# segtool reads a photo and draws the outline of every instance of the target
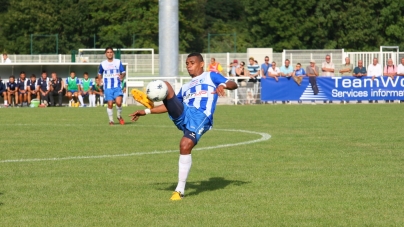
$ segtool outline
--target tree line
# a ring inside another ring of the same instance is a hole
[[[400,0],[310,0],[304,1],[290,0],[179,0],[180,53],[203,52],[245,52],[248,47],[272,47],[276,51],[287,49],[336,49],[343,48],[350,51],[359,51],[378,50],[379,46],[384,45],[404,47],[404,16],[404,1]],[[56,52],[66,54],[79,48],[102,48],[108,46],[120,48],[153,48],[158,52],[158,0],[4,0],[0,0],[1,23],[0,28],[0,48],[9,54],[52,53]]]

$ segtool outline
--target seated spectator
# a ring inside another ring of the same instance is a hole
[[[51,106],[55,107],[56,106],[56,102],[54,100],[54,96],[58,96],[58,106],[61,107],[62,107],[63,92],[64,84],[62,78],[58,77],[56,73],[52,71],[51,76],[50,85],[50,90],[49,95]]]
[[[36,98],[37,99],[39,100],[40,98],[39,91],[37,89],[37,83],[35,74],[32,74],[30,78],[31,79],[27,81],[27,93],[28,106],[30,106],[31,102],[31,100]]]
[[[290,63],[289,59],[286,59],[284,65],[282,65],[280,69],[281,75],[282,76],[290,78],[292,75],[293,71],[293,67],[289,65],[291,64]]]
[[[300,86],[304,76],[306,76],[306,74],[305,70],[301,68],[301,64],[299,63],[297,63],[295,68],[292,74],[292,77],[295,82]]]
[[[80,106],[79,105],[78,98],[79,86],[80,82],[76,75],[74,71],[70,71],[70,76],[66,79],[65,83],[66,91],[66,96],[68,97],[69,101],[69,106],[76,107]]]
[[[93,83],[91,79],[89,79],[89,76],[87,72],[84,72],[83,77],[84,78],[80,81],[79,88],[79,93],[78,98],[81,104],[81,107],[84,107],[85,105],[83,100],[83,96],[89,98],[89,102],[90,108],[92,105],[92,89]]]
[[[7,92],[7,90],[6,86],[3,82],[1,78],[0,79],[0,96],[3,98],[5,107],[8,103],[7,98],[8,100]]]
[[[18,92],[17,83],[15,82],[15,78],[14,76],[10,76],[9,78],[9,82],[7,82],[7,94],[8,104],[9,106],[13,106],[18,104]],[[13,96],[14,98],[14,104],[13,101]]]
[[[397,68],[393,63],[393,61],[390,57],[387,62],[387,64],[384,68],[383,75],[389,77],[394,80],[395,75],[396,77],[397,72]],[[385,100],[387,104],[388,103],[394,103],[394,100]]]
[[[211,58],[211,62],[208,66],[206,71],[211,72],[215,72],[221,74],[223,74],[223,69],[219,62],[216,62],[215,58]]]
[[[45,71],[43,71],[41,75],[41,78],[38,79],[37,84],[37,90],[39,91],[41,102],[42,105],[47,106],[48,106],[49,95],[50,89],[50,81],[48,77],[47,76],[47,72]]]
[[[18,95],[17,104],[20,104],[20,107],[23,107],[23,103],[26,102],[27,102],[27,90],[26,85],[27,81],[26,80],[26,76],[25,72],[22,71],[20,74],[20,78],[17,81]]]
[[[316,95],[320,92],[319,91],[317,83],[317,78],[319,75],[319,67],[315,65],[315,60],[311,60],[310,63],[310,65],[306,67],[306,74],[309,78],[309,82],[311,85],[313,92],[314,95]],[[312,100],[312,104],[315,104],[315,100]]]
[[[350,60],[347,56],[345,59],[345,64],[342,65],[340,71],[339,69],[339,73],[342,75],[340,76],[352,76],[353,74],[353,66],[350,62]]]
[[[12,62],[8,57],[7,53],[3,53],[3,63],[12,63]]]
[[[372,64],[371,63],[368,67],[368,70],[367,75],[372,77],[372,81],[373,80],[377,77],[381,77],[383,74],[382,68],[378,62],[378,58],[374,58]],[[369,100],[369,103],[372,103],[373,101],[374,100]],[[376,103],[378,103],[377,99],[375,102]]]
[[[93,104],[95,105],[93,106],[99,105],[103,106],[104,102],[104,98],[103,89],[102,79],[97,76],[95,78],[95,82],[92,87],[93,95],[95,95]],[[97,100],[99,100],[99,104],[97,104]]]

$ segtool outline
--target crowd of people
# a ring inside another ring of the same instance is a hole
[[[230,62],[228,75],[234,77],[249,77],[249,79],[238,79],[239,89],[239,96],[241,104],[251,104],[260,102],[259,100],[260,88],[259,83],[261,79],[273,79],[277,82],[280,77],[291,77],[299,86],[304,77],[308,77],[315,96],[319,91],[316,80],[317,76],[329,77],[333,77],[337,71],[340,76],[369,77],[373,80],[377,77],[386,76],[393,79],[397,76],[404,76],[404,58],[401,58],[401,62],[398,66],[394,66],[392,58],[388,59],[387,64],[384,68],[378,63],[378,58],[373,58],[373,62],[366,68],[363,64],[363,60],[358,60],[356,68],[350,61],[350,58],[346,57],[345,62],[337,67],[332,61],[330,55],[326,55],[325,60],[320,67],[316,65],[316,61],[311,59],[308,66],[304,69],[299,62],[294,67],[290,65],[290,60],[286,59],[283,65],[279,68],[274,60],[271,62],[269,57],[265,56],[264,61],[261,65],[252,57],[249,58],[248,65],[243,61],[234,60]],[[224,75],[223,69],[217,61],[212,57],[211,63],[206,70],[220,73]],[[324,103],[332,103],[332,101],[324,101]],[[286,100],[282,103],[291,103]],[[391,100],[386,100],[386,102],[394,102]],[[369,100],[370,104],[374,101]]]
[[[0,78],[0,95],[4,102],[4,107],[30,107],[33,100],[37,100],[39,103],[38,105],[42,107],[63,107],[63,98],[67,96],[68,106],[75,107],[89,107],[104,106],[104,96],[103,81],[101,77],[97,76],[93,79],[89,78],[89,74],[86,72],[83,73],[83,78],[79,79],[74,71],[71,71],[69,77],[63,79],[58,76],[56,72],[52,72],[50,78],[45,70],[42,72],[40,77],[38,79],[34,73],[27,79],[26,74],[23,70],[17,79],[13,75],[9,77],[8,82],[3,82]],[[124,79],[120,85],[123,94],[123,103],[126,104],[126,83]],[[88,105],[83,101],[86,97],[88,100]],[[56,103],[55,96],[58,99]]]

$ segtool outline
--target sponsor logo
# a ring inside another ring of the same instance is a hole
[[[184,100],[196,98],[201,97],[208,97],[208,91],[204,90],[201,90],[201,91],[193,93],[190,93],[186,95],[184,97],[183,96]]]

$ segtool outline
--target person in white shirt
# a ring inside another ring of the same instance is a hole
[[[372,76],[372,81],[373,79],[374,81],[375,77],[379,77],[383,75],[383,73],[382,68],[380,64],[378,64],[378,58],[374,58],[373,61],[373,63],[368,66],[368,70],[367,74],[368,76]]]
[[[280,71],[279,67],[276,67],[276,61],[275,63],[273,60],[272,65],[268,70],[268,76],[274,78],[278,83],[278,78],[280,75]]]
[[[326,59],[326,61],[322,63],[322,74],[319,76],[329,76],[333,77],[334,75],[335,66],[334,63],[331,62],[331,58],[330,55],[326,55],[325,61]]]
[[[3,59],[4,61],[2,62],[7,63],[12,63],[10,59],[9,59],[7,54],[5,53],[3,53]]]
[[[402,58],[401,59],[401,64],[398,65],[397,70],[397,76],[401,76],[404,77],[404,57]],[[403,103],[404,101],[404,100],[400,100],[400,103]]]
[[[383,71],[382,68],[378,62],[378,58],[373,58],[373,63],[368,66],[368,70],[367,74],[368,76],[372,76],[372,80],[373,80],[377,77],[379,77],[383,75]],[[374,100],[369,100],[369,103],[372,103],[373,101]],[[378,103],[377,99],[375,102],[376,103]]]

